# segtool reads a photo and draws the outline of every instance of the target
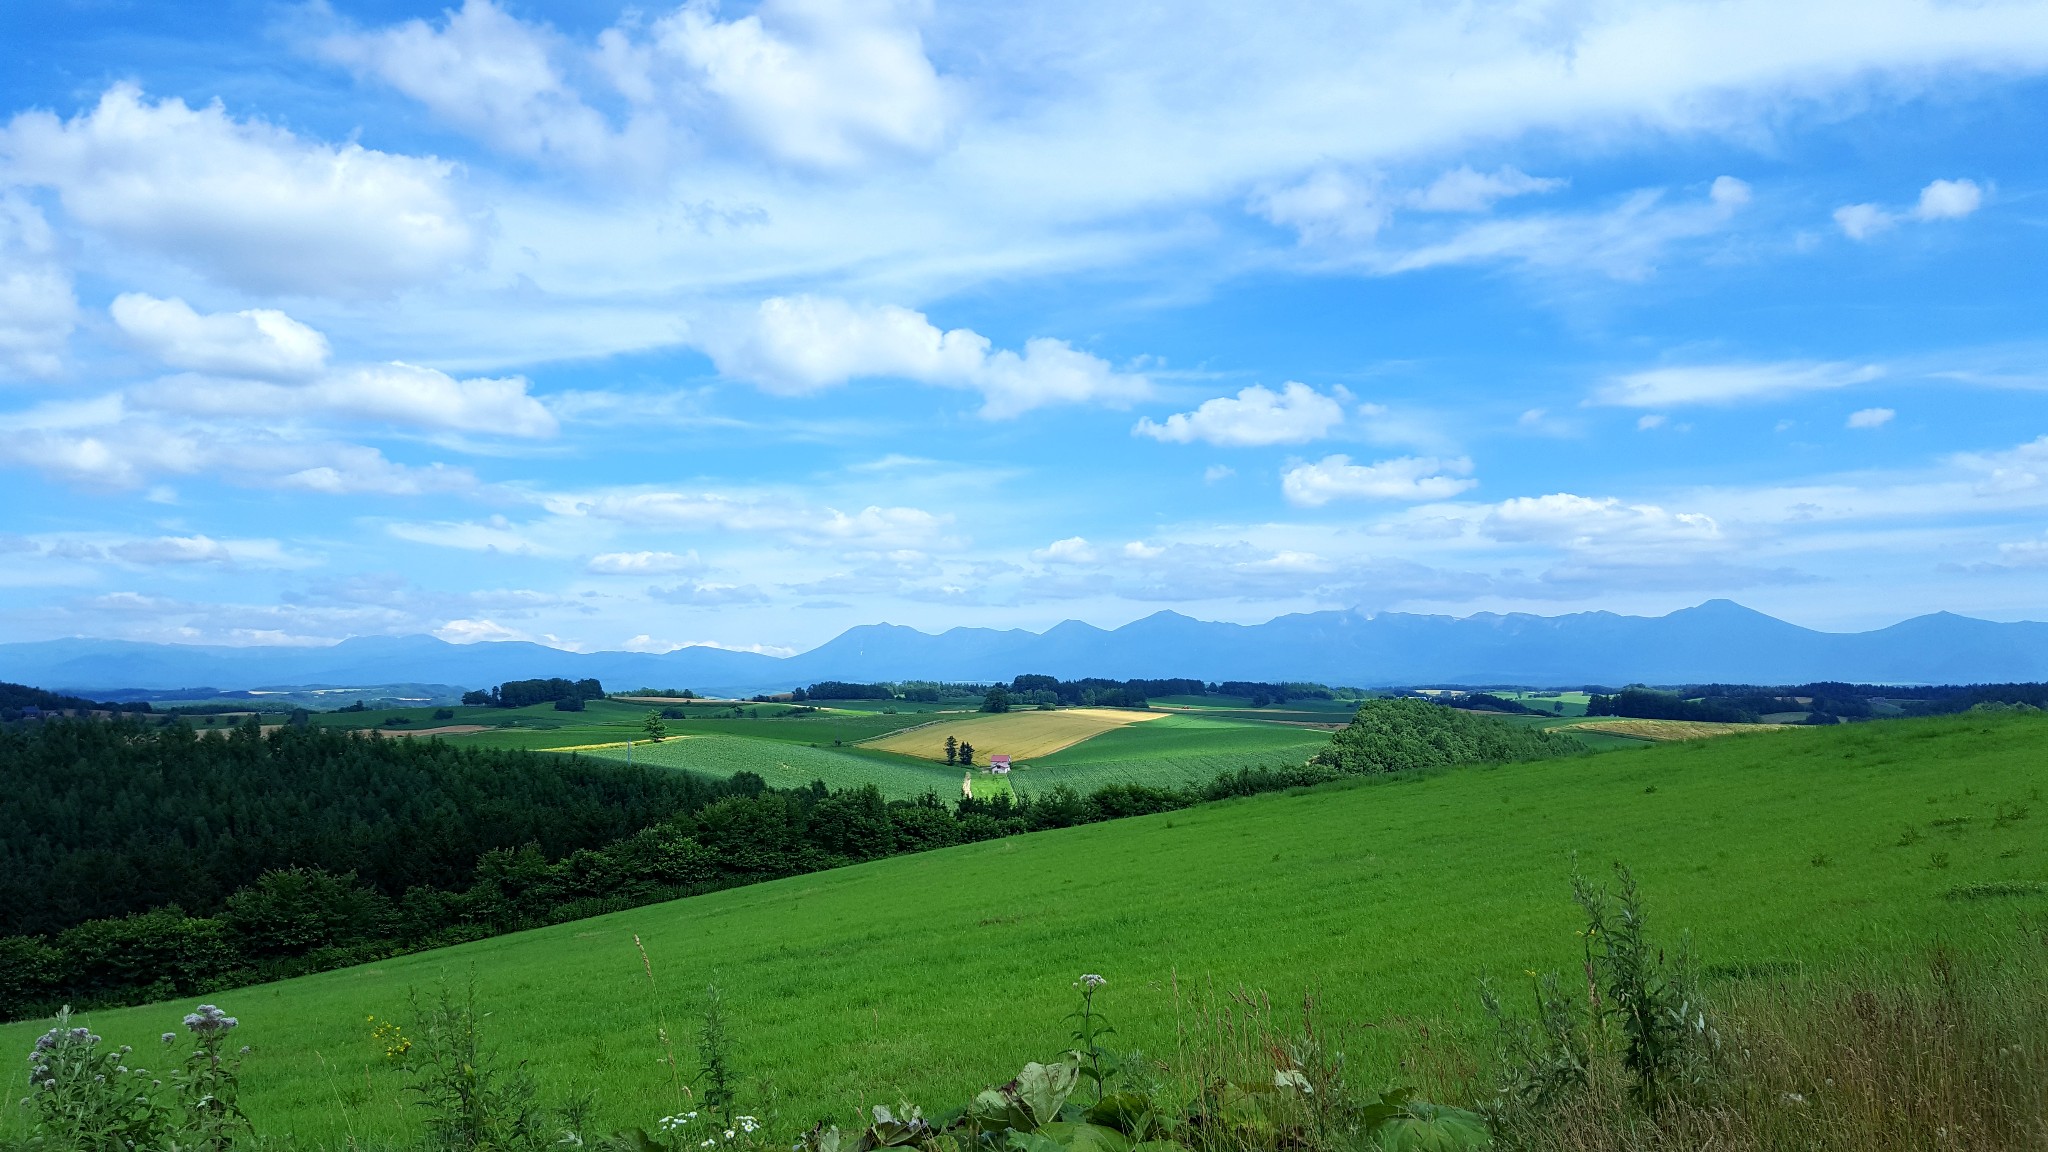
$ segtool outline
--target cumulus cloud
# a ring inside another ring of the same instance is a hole
[[[1869,239],[1908,220],[1923,222],[1960,219],[1969,216],[1981,206],[1984,190],[1972,180],[1937,179],[1924,186],[1914,206],[1903,210],[1892,210],[1873,203],[1859,203],[1840,207],[1833,214],[1834,221],[1848,238],[1860,241]]]
[[[856,378],[897,377],[929,384],[977,390],[984,396],[983,417],[1009,418],[1046,405],[1091,403],[1122,405],[1151,394],[1145,376],[1118,372],[1103,360],[1050,337],[1028,339],[1022,354],[993,347],[990,340],[969,329],[939,330],[921,313],[893,305],[863,306],[830,297],[805,296],[768,298],[749,318],[706,339],[720,372],[781,394],[799,394],[841,384]]]
[[[70,275],[57,259],[57,240],[39,209],[15,192],[0,193],[0,377],[14,371],[34,376],[51,376],[60,370],[62,353],[77,322],[78,311]]]
[[[125,82],[107,90],[93,109],[65,121],[43,110],[18,114],[0,134],[0,168],[13,181],[54,189],[68,217],[124,245],[161,253],[236,288],[315,295],[381,293],[436,279],[474,255],[479,236],[451,190],[451,166],[441,161],[306,141],[277,126],[231,117],[219,102],[195,110],[176,98],[153,101]]]
[[[1897,415],[1893,409],[1879,407],[1859,410],[1847,417],[1846,426],[1852,429],[1875,429],[1887,424]]]
[[[172,367],[258,378],[296,378],[318,373],[325,365],[330,350],[324,335],[277,310],[261,309],[201,315],[179,298],[159,299],[140,293],[118,295],[109,310],[115,324],[146,352]]]
[[[374,78],[417,100],[446,121],[513,152],[593,165],[613,159],[617,141],[605,118],[586,104],[554,63],[560,44],[549,31],[520,21],[489,0],[467,0],[459,10],[447,11],[439,29],[419,18],[373,32],[345,32],[326,37],[317,45],[320,54],[366,77]]]
[[[1468,458],[1402,457],[1364,465],[1353,464],[1348,456],[1336,453],[1319,462],[1298,464],[1283,474],[1282,490],[1290,504],[1314,508],[1341,499],[1420,501],[1448,499],[1477,485],[1478,481],[1469,478],[1473,464]]]
[[[1678,366],[1648,370],[1612,378],[1594,393],[1594,403],[1641,408],[1728,404],[1754,400],[1765,401],[1781,399],[1800,393],[1842,388],[1875,380],[1885,373],[1880,366],[1830,362],[1793,361],[1773,363]]]
[[[649,101],[681,84],[715,97],[740,133],[773,156],[802,164],[829,167],[849,166],[878,152],[929,153],[944,143],[954,105],[947,86],[926,56],[916,18],[922,6],[890,0],[765,0],[750,14],[735,20],[719,21],[713,0],[694,0],[651,24],[645,41],[637,44],[619,29],[607,36],[605,60],[620,91]]]
[[[1199,441],[1221,446],[1257,446],[1306,442],[1322,438],[1346,419],[1341,401],[1298,382],[1287,382],[1278,393],[1257,384],[1242,390],[1234,397],[1220,397],[1203,402],[1194,412],[1171,414],[1162,424],[1142,417],[1132,432],[1165,442],[1188,443]]]
[[[1614,497],[1590,498],[1564,492],[1537,497],[1515,497],[1493,506],[1482,519],[1481,533],[1499,541],[1543,543],[1577,549],[1609,545],[1664,545],[1711,542],[1720,539],[1722,529],[1712,517],[1701,513],[1672,512],[1654,504],[1626,504]]]
[[[690,570],[701,567],[701,562],[696,553],[680,554],[665,551],[607,552],[593,556],[585,567],[592,573],[612,575],[638,575],[661,574]]]
[[[1924,221],[1959,219],[1974,213],[1982,203],[1982,191],[1976,183],[1967,179],[1956,180],[1936,179],[1923,188],[1913,211],[1914,218]]]

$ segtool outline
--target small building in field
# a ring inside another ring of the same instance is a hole
[[[992,754],[989,758],[989,769],[992,773],[1001,775],[1010,773],[1011,767],[1011,757],[1007,754]]]

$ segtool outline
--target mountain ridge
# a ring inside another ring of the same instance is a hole
[[[1203,621],[1166,609],[1110,630],[1070,619],[1044,631],[961,626],[936,634],[889,623],[858,625],[805,652],[787,658],[697,645],[667,653],[571,652],[523,641],[454,644],[424,635],[355,637],[324,647],[191,646],[86,638],[0,643],[0,678],[58,690],[168,689],[203,684],[232,689],[412,682],[480,685],[544,676],[597,677],[611,687],[687,687],[720,694],[778,691],[822,680],[1007,680],[1022,672],[1074,677],[1299,680],[1370,687],[1406,684],[1797,683],[1831,679],[1873,683],[1963,683],[2048,680],[2048,622],[1992,622],[1948,612],[1930,613],[1864,632],[1830,633],[1795,625],[1723,598],[1657,616],[1630,616],[1600,610],[1549,617],[1529,613],[1421,614],[1333,610],[1285,614],[1256,625]]]

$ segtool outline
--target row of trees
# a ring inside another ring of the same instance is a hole
[[[604,698],[605,693],[599,680],[593,678],[573,681],[563,678],[548,678],[508,681],[492,689],[465,692],[462,698],[463,705],[519,708],[552,702],[564,710],[581,711],[585,701]]]

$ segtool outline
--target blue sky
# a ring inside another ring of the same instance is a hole
[[[1722,595],[1817,628],[1863,629],[1932,610],[2038,620],[2048,609],[2048,156],[2048,4],[1866,2],[1010,5],[821,0],[608,8],[591,4],[57,0],[0,14],[0,640],[82,635],[215,643],[318,643],[382,632],[658,651],[693,642],[791,652],[860,622],[1041,627],[1072,617],[1111,627],[1164,608],[1243,622],[1301,610],[1661,612]]]

